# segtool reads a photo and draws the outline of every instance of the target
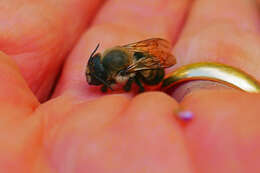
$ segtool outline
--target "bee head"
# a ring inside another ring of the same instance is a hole
[[[106,71],[103,66],[101,62],[101,54],[99,53],[94,54],[97,50],[99,46],[99,43],[92,53],[89,59],[87,66],[86,73],[86,77],[88,84],[93,85],[101,85],[103,84],[107,86],[109,85],[106,83],[108,76]]]

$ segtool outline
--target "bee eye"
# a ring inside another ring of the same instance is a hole
[[[102,64],[100,59],[101,55],[99,54],[97,54],[95,55],[89,59],[88,64],[89,73],[86,73],[87,80],[89,84],[96,85],[100,85],[103,83],[97,78],[103,79],[101,80],[106,81],[107,79],[107,74]]]

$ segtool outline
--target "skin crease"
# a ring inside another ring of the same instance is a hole
[[[151,1],[145,0],[107,1],[94,19],[85,16],[93,16],[97,9],[90,5],[77,4],[80,9],[75,10],[66,0],[56,1],[61,9],[67,7],[68,11],[59,14],[75,15],[76,12],[83,15],[76,22],[92,20],[91,28],[86,29],[87,24],[75,24],[70,31],[56,30],[51,34],[54,40],[59,41],[60,34],[72,33],[68,38],[74,41],[65,41],[67,51],[75,47],[66,60],[60,77],[51,99],[41,104],[37,98],[44,98],[46,94],[40,94],[35,97],[36,90],[31,91],[32,86],[40,86],[39,81],[52,79],[54,74],[46,72],[51,69],[58,70],[57,66],[62,60],[49,61],[49,66],[41,67],[46,73],[40,79],[36,70],[40,68],[30,61],[30,57],[39,57],[34,60],[41,62],[57,56],[57,51],[61,56],[66,50],[49,49],[48,56],[43,56],[41,46],[37,47],[34,33],[42,30],[35,30],[34,27],[20,28],[18,32],[6,32],[13,22],[19,19],[12,15],[12,20],[7,20],[9,15],[0,14],[1,22],[10,23],[2,30],[8,34],[1,36],[0,30],[1,50],[7,54],[0,53],[0,78],[2,82],[0,86],[0,172],[53,173],[82,172],[147,172],[151,173],[164,172],[197,172],[202,173],[213,172],[260,172],[260,167],[258,162],[260,154],[259,145],[259,112],[260,95],[243,93],[235,90],[209,89],[196,90],[188,94],[179,103],[169,96],[161,92],[148,92],[134,97],[130,94],[101,94],[98,87],[91,87],[86,84],[84,73],[87,58],[99,41],[101,45],[100,52],[109,47],[134,41],[156,36],[168,39],[174,44],[173,52],[177,58],[177,67],[187,63],[206,60],[220,62],[239,67],[259,79],[258,57],[259,37],[257,9],[253,1],[237,0],[203,0],[191,1],[187,0]],[[194,114],[194,119],[190,122],[184,123],[177,119],[173,113],[180,109],[191,110]],[[2,4],[6,14],[15,14],[11,11],[19,7],[30,8],[22,3],[28,1],[14,1]],[[38,14],[40,8],[47,16],[50,4],[43,5],[39,2],[29,3],[36,7]],[[63,26],[64,18],[54,15],[52,19],[55,24]],[[72,44],[84,29],[86,30],[77,44]],[[49,95],[48,86],[43,86],[43,90]],[[157,27],[150,27],[157,23]],[[28,38],[25,42],[21,38]],[[46,42],[46,49],[50,47]],[[157,15],[159,10],[162,15]],[[41,23],[41,17],[37,21]]]
[[[16,62],[29,86],[41,102],[47,99],[53,86],[55,80],[65,57],[71,49],[83,31],[91,21],[95,12],[102,4],[102,0],[93,1],[89,0],[82,1],[78,0],[69,1],[57,0],[53,1],[51,0],[43,1],[15,0],[10,2],[0,1],[0,25],[2,26],[0,30],[0,50],[12,57]]]

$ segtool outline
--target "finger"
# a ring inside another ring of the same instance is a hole
[[[111,150],[115,153],[115,157],[107,150],[107,159],[111,158],[111,164],[115,165],[116,161],[120,161],[120,165],[114,166],[118,173],[123,171],[121,170],[127,170],[127,172],[142,172],[142,169],[152,173],[155,172],[193,172],[193,170],[188,153],[184,144],[184,140],[181,132],[174,118],[173,111],[174,110],[178,109],[178,105],[176,101],[162,93],[158,92],[153,92],[140,95],[134,98],[122,116],[104,135],[106,139],[112,138],[107,145],[113,149]],[[103,139],[99,139],[101,144]],[[106,166],[102,168],[106,171]],[[161,103],[157,103],[159,99]]]
[[[182,136],[181,131],[173,117],[173,110],[178,107],[177,103],[168,96],[161,93],[151,93],[149,94],[143,94],[133,99],[130,103],[121,96],[110,96],[92,101],[86,105],[79,107],[69,114],[71,118],[67,117],[58,130],[54,131],[51,141],[47,146],[48,150],[50,163],[56,171],[61,172],[64,170],[70,170],[70,172],[119,172],[168,172],[192,172],[192,170]],[[160,103],[155,101],[160,99]]]
[[[1,10],[0,15],[1,26],[0,33],[0,49],[7,54],[14,58],[29,86],[41,101],[45,100],[49,95],[62,63],[66,55],[87,25],[88,25],[97,9],[101,5],[102,1],[82,1],[78,0],[70,1],[63,0],[53,1],[38,1],[34,3],[28,3],[18,0],[10,2],[1,1],[0,6]]]
[[[112,96],[106,96],[96,100],[85,102],[78,103],[77,98],[71,95],[66,94],[45,104],[41,106],[41,110],[44,114],[40,115],[44,118],[46,127],[46,131],[56,131],[55,129],[61,126],[65,128],[57,129],[61,131],[66,131],[72,128],[79,128],[80,131],[83,128],[87,127],[89,131],[89,135],[93,135],[94,132],[98,131],[103,128],[107,124],[108,124],[116,118],[117,118],[122,111],[127,105],[129,103],[129,99],[127,97],[114,95]],[[56,137],[52,134],[45,136],[45,141],[50,142],[54,140],[54,142]]]
[[[79,167],[83,165],[87,166],[91,161],[85,160],[86,162],[81,165],[82,157],[86,155],[83,153],[84,149],[94,147],[92,151],[95,152],[95,144],[92,145],[91,140],[96,137],[99,133],[104,131],[104,128],[110,124],[119,117],[121,112],[122,112],[130,101],[126,97],[118,96],[106,96],[96,100],[77,104],[73,103],[73,96],[64,95],[55,99],[45,105],[43,116],[45,120],[45,127],[44,145],[43,149],[46,154],[45,160],[47,160],[46,166],[55,171],[61,172],[65,171],[80,172],[92,171],[87,167],[83,170]]]
[[[99,87],[90,86],[86,83],[85,70],[88,59],[91,53],[98,43],[101,43],[101,48],[97,51],[102,52],[107,48],[117,45],[127,44],[131,42],[139,41],[147,38],[156,37],[161,37],[169,40],[173,42],[175,41],[179,31],[185,18],[186,13],[190,4],[190,0],[157,1],[152,2],[150,1],[126,0],[128,1],[108,1],[103,8],[93,23],[91,29],[86,32],[70,55],[65,65],[59,82],[53,97],[60,95],[65,92],[69,92],[75,95],[86,99],[95,98],[101,96],[102,94]]]
[[[120,99],[117,97],[112,97],[108,100],[108,103],[101,99],[94,103],[82,103],[80,107],[75,104],[76,99],[69,95],[63,95],[63,96],[41,105],[37,109],[31,117],[20,117],[16,116],[14,120],[9,117],[9,121],[3,122],[3,118],[1,116],[0,137],[0,172],[17,173],[17,172],[22,173],[34,172],[41,173],[52,173],[53,169],[52,165],[49,165],[49,160],[45,158],[48,153],[43,147],[47,143],[53,141],[53,135],[61,126],[62,122],[66,122],[66,119],[71,118],[69,122],[78,127],[89,127],[94,132],[94,123],[97,129],[103,126],[102,122],[104,122],[112,116],[117,115],[117,111],[120,110],[120,106],[128,101],[124,98]],[[75,122],[75,115],[79,115],[83,119],[87,117],[84,124],[79,121]],[[108,105],[105,113],[100,113],[100,107],[94,107],[100,105]],[[3,113],[7,116],[10,116],[15,107],[7,112]],[[19,102],[16,101],[17,110],[19,108]],[[117,109],[112,108],[113,105],[117,105]],[[92,116],[93,112],[96,113],[94,117]],[[86,115],[87,110],[90,116]],[[87,125],[86,122],[93,122]],[[71,130],[71,125],[67,128]],[[75,136],[77,136],[77,132],[75,132]],[[0,110],[3,110],[2,105]],[[16,166],[13,166],[14,162]],[[21,94],[17,96],[22,96]]]
[[[41,124],[39,120],[33,116],[31,116],[34,111],[38,108],[39,104],[38,100],[33,94],[27,85],[25,81],[21,75],[18,68],[15,63],[11,58],[4,54],[0,52],[0,79],[1,83],[0,88],[0,172],[8,172],[12,173],[19,172],[23,173],[27,172],[31,172],[32,166],[37,156],[39,149],[41,139],[41,135],[40,130]]]
[[[185,129],[188,145],[198,169],[198,172],[204,173],[209,172],[214,173],[221,172],[225,173],[232,172],[242,173],[249,172],[256,173],[260,171],[260,167],[258,161],[260,158],[260,151],[259,147],[260,142],[259,137],[260,128],[259,126],[260,116],[259,118],[260,95],[254,94],[249,94],[233,91],[197,91],[185,97],[181,104],[184,108],[192,111],[195,115],[193,120]]]
[[[254,1],[236,0],[214,0],[210,1],[204,0],[199,0],[195,2],[186,25],[178,43],[177,43],[174,51],[177,58],[178,66],[195,62],[213,61],[230,65],[237,67],[260,79],[259,61],[258,58],[260,55],[260,49],[257,48],[260,46],[259,35],[259,19],[257,6],[256,6]]]
[[[26,83],[22,77],[15,63],[11,58],[6,55],[2,53],[0,53],[0,78],[1,82],[0,89],[0,112],[1,110],[0,116],[1,120],[0,121],[0,126],[2,127],[13,121],[19,121],[27,116],[35,110],[39,104],[38,100],[35,97],[28,87]]]

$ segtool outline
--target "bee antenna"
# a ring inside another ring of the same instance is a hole
[[[98,44],[94,50],[91,54],[90,58],[91,57],[93,57],[93,56],[96,52],[100,45],[100,43],[98,43]]]
[[[107,87],[110,89],[112,90],[110,91],[114,91],[111,86],[102,79],[93,73],[92,74],[93,76],[101,82]]]

